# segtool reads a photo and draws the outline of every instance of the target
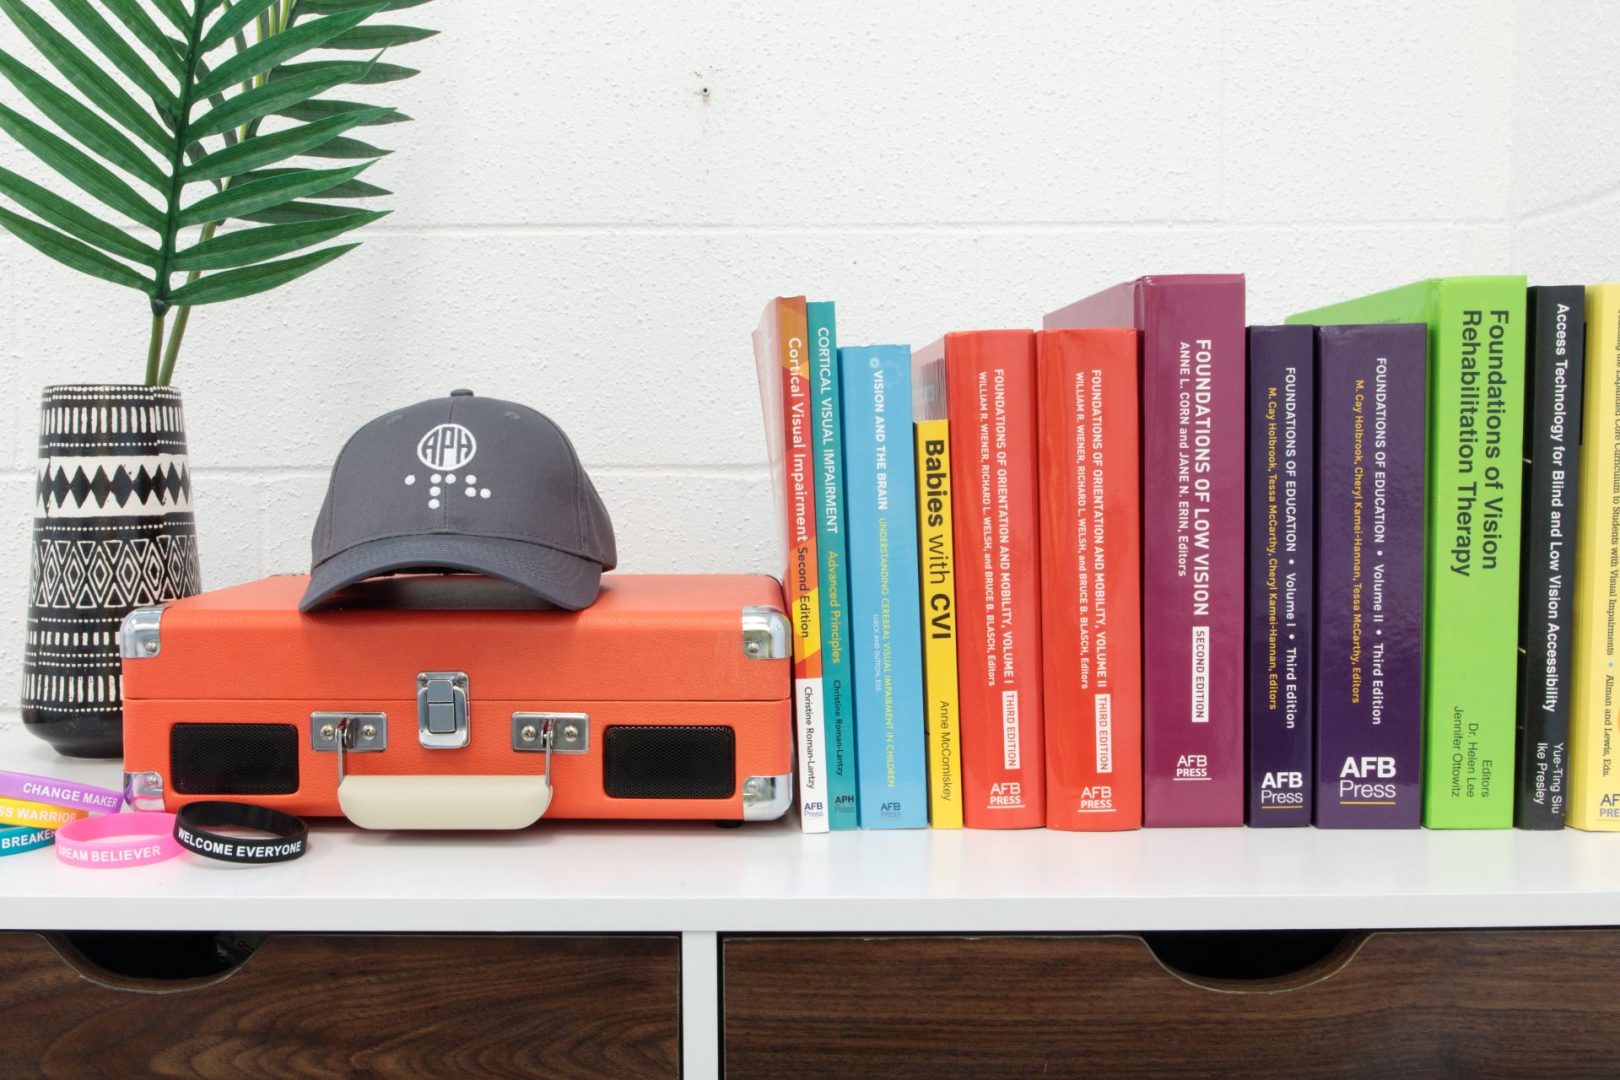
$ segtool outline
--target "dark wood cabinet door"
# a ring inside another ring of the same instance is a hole
[[[679,1075],[679,941],[675,936],[272,935],[240,966],[221,976],[169,981],[112,976],[92,967],[65,941],[29,933],[0,933],[0,1077],[155,1077],[209,1080],[216,1078],[488,1077],[671,1078]]]
[[[1620,931],[1437,931],[1375,933],[1355,939],[1306,970],[1274,979],[1226,981],[1188,977],[1165,968],[1141,938],[1132,936],[848,937],[730,938],[723,943],[725,1054],[727,1079],[850,1077],[1197,1077],[1620,1076],[1620,998],[1613,973],[1620,968]]]

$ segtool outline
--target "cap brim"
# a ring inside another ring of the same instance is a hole
[[[300,611],[310,611],[338,591],[370,577],[402,571],[434,569],[480,573],[512,583],[563,609],[578,610],[593,604],[599,592],[602,569],[595,561],[542,545],[510,539],[452,534],[418,534],[370,540],[341,551],[313,568],[309,586],[299,605]]]

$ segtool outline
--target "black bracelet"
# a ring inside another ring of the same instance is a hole
[[[307,850],[308,826],[299,818],[277,810],[226,801],[202,801],[183,806],[176,815],[174,835],[177,842],[194,853],[221,861],[252,864],[280,862],[301,857]],[[215,833],[208,830],[222,826],[245,828],[270,833],[270,838],[249,838]]]

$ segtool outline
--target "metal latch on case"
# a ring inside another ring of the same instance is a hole
[[[423,747],[433,749],[450,749],[465,747],[469,741],[468,676],[463,672],[423,672],[418,675],[417,684],[419,741]]]

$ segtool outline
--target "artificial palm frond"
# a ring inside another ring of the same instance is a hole
[[[55,80],[0,48],[0,77],[48,123],[30,118],[0,99],[0,130],[76,190],[60,193],[0,167],[0,227],[67,267],[145,293],[153,315],[145,381],[168,384],[192,307],[264,293],[332,261],[359,245],[330,242],[385,215],[340,202],[389,194],[358,176],[387,151],[357,137],[357,131],[408,120],[395,110],[326,95],[347,84],[371,85],[409,78],[417,71],[377,60],[383,51],[429,38],[435,31],[368,21],[380,14],[418,6],[427,0],[103,0],[49,0],[58,14],[100,57],[93,56],[23,0],[0,0],[0,9],[54,70]],[[325,159],[322,165],[290,164],[297,158]]]

